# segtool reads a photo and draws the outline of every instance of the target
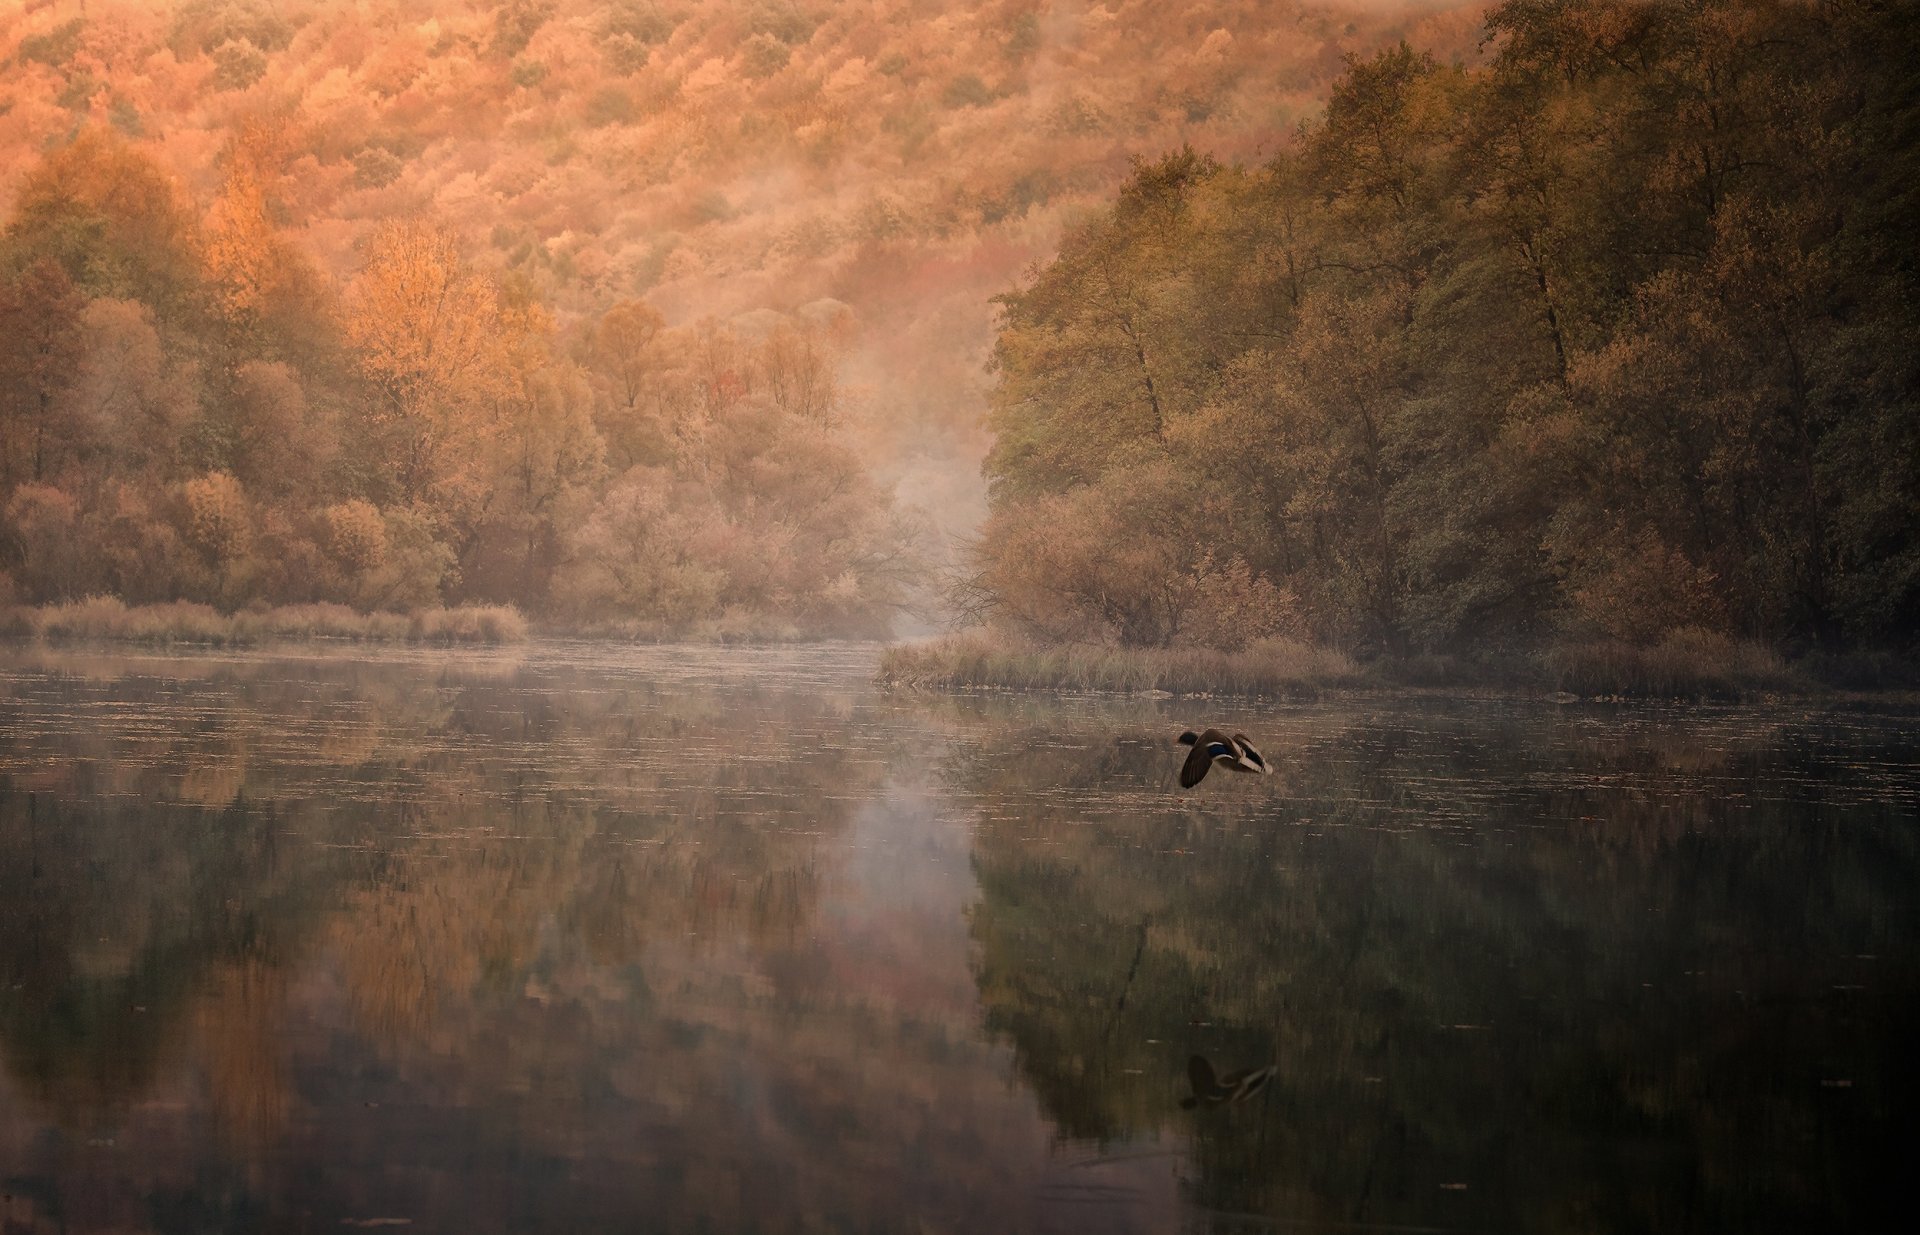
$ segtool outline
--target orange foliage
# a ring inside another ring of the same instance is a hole
[[[1328,49],[1362,48],[1410,27],[1399,13],[1296,13],[1129,0],[1080,14],[987,3],[950,8],[930,24],[912,0],[752,5],[583,0],[503,4],[92,0],[0,12],[0,53],[15,67],[0,107],[0,193],[12,199],[0,309],[32,291],[18,270],[59,271],[74,299],[40,353],[37,388],[7,359],[0,487],[34,480],[72,498],[71,555],[7,568],[27,600],[102,588],[130,598],[404,605],[509,598],[535,612],[677,624],[748,612],[813,629],[881,630],[923,548],[922,514],[895,506],[893,485],[962,497],[932,514],[955,529],[975,518],[988,301],[1124,174],[1128,152],[1193,139],[1226,154],[1252,152],[1314,102],[1340,66]],[[644,539],[680,526],[696,568],[682,578],[657,562],[621,584]],[[38,499],[17,505],[33,529],[53,526]],[[0,533],[42,545],[11,521]]]

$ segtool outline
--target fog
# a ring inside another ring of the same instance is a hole
[[[367,378],[364,334],[329,349],[390,223],[429,228],[449,240],[448,260],[540,318],[514,337],[542,351],[552,390],[579,384],[581,410],[604,440],[621,436],[588,341],[608,308],[639,301],[660,315],[659,370],[672,370],[696,331],[730,330],[749,346],[781,322],[811,330],[828,304],[835,324],[817,350],[834,383],[833,438],[917,522],[916,561],[937,561],[984,518],[985,405],[996,298],[1056,251],[1064,231],[1108,201],[1134,161],[1188,144],[1224,159],[1260,161],[1317,112],[1345,57],[1407,38],[1446,57],[1479,55],[1478,6],[1441,4],[662,3],[193,0],[177,4],[62,0],[0,12],[0,190],[13,269],[51,258],[95,318],[110,301],[130,324],[114,346],[149,350],[143,418],[163,422],[165,448],[128,455],[109,439],[135,431],[89,404],[37,448],[9,448],[5,483],[49,486],[10,515],[17,539],[46,534],[44,510],[70,500],[78,524],[97,516],[107,480],[137,492],[151,522],[182,506],[187,482],[214,474],[237,477],[253,543],[287,523],[325,559],[324,511],[362,500],[391,525],[400,511],[422,516],[415,530],[384,526],[389,542],[422,536],[452,557],[448,569],[382,595],[313,566],[280,583],[217,561],[143,582],[116,570],[17,562],[9,572],[16,599],[45,603],[105,590],[135,600],[415,602],[501,599],[577,621],[612,610],[563,600],[569,534],[635,463],[688,473],[684,449],[581,467],[505,532],[444,491],[445,475],[410,483],[353,454]],[[236,440],[324,421],[293,485],[251,475]],[[770,605],[808,629],[851,619],[787,601],[793,580],[758,597],[721,585],[689,604],[705,617]],[[277,430],[250,424],[235,375],[247,363],[285,366]],[[166,186],[142,202],[88,181],[125,162],[152,169]],[[48,218],[116,218],[105,255]],[[500,488],[497,464],[448,462],[479,493]],[[873,625],[898,596],[870,586],[852,626]],[[515,538],[553,569],[498,564]],[[9,441],[49,436],[24,413],[8,425]],[[97,142],[95,153],[48,168],[76,140]],[[86,401],[54,382],[39,407]],[[765,536],[729,507],[726,521],[748,540]],[[152,210],[178,212],[178,226],[145,226]],[[75,358],[100,355],[96,338],[68,348]],[[269,250],[277,273],[246,256]]]

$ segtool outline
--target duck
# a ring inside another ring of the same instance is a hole
[[[1241,1070],[1218,1077],[1208,1060],[1197,1054],[1189,1058],[1188,1073],[1194,1096],[1181,1100],[1183,1109],[1192,1109],[1200,1104],[1221,1105],[1243,1102],[1262,1092],[1275,1075],[1276,1067],[1270,1064],[1261,1068]]]
[[[1258,774],[1272,774],[1273,768],[1242,734],[1229,735],[1217,729],[1209,728],[1197,735],[1191,731],[1183,732],[1178,739],[1180,744],[1193,747],[1180,772],[1181,788],[1191,788],[1199,783],[1215,763],[1220,764],[1234,771]]]

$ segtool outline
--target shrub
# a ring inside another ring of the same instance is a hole
[[[251,539],[251,525],[245,493],[236,479],[226,472],[210,472],[184,485],[187,516],[185,531],[188,541],[203,553],[211,563],[218,565],[232,562],[244,555]]]
[[[355,499],[327,508],[322,515],[325,548],[339,566],[352,577],[378,568],[385,561],[387,546],[385,522],[377,508],[364,500]]]
[[[186,643],[220,645],[237,641],[232,621],[207,605],[182,601],[130,608],[114,596],[93,596],[79,601],[45,607],[38,615],[39,634],[53,642],[89,640],[146,643]]]
[[[18,557],[16,580],[21,593],[30,598],[73,596],[86,588],[91,566],[78,539],[79,505],[72,496],[56,486],[26,482],[15,489],[4,510]]]
[[[272,640],[333,639],[374,642],[419,642],[493,644],[525,641],[529,634],[526,620],[511,606],[468,606],[422,610],[409,616],[390,612],[363,613],[339,604],[317,603],[223,614],[207,605],[185,601],[132,607],[113,596],[93,596],[80,601],[41,608],[0,611],[0,635],[39,635],[53,642],[95,641],[246,646]]]
[[[284,606],[256,613],[237,615],[236,621],[251,633],[264,637],[293,638],[367,638],[372,620],[382,615],[362,614],[344,605],[322,602],[302,605]]]
[[[1791,672],[1776,652],[1762,644],[1738,640],[1697,628],[1680,628],[1650,648],[1613,640],[1564,645],[1552,649],[1542,658],[1560,690],[1586,696],[1629,696],[1693,700],[1708,699],[1733,700],[1757,692],[1805,689],[1805,679]]]
[[[438,608],[419,611],[410,617],[408,638],[418,641],[453,643],[499,643],[524,641],[527,636],[527,624],[516,608],[500,605],[472,605],[453,608]]]
[[[1602,535],[1557,533],[1549,547],[1567,575],[1573,615],[1578,623],[1611,639],[1642,645],[1653,643],[1671,630],[1720,622],[1724,618],[1713,573],[1695,564],[1648,526],[1635,534]]]
[[[976,556],[983,568],[963,586],[972,594],[992,597],[991,616],[1028,635],[1059,642],[1114,643],[1130,647],[1200,646],[1230,652],[1259,639],[1299,635],[1302,626],[1293,597],[1237,558],[1217,559],[1199,533],[1208,519],[1191,476],[1172,464],[1156,463],[1117,469],[1094,484],[1041,498],[990,519]]]

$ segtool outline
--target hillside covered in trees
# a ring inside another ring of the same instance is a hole
[[[1466,68],[1409,44],[1354,59],[1298,142],[1259,162],[1221,160],[1193,149],[1142,162],[1110,208],[1071,234],[1058,257],[1003,303],[989,464],[993,509],[964,591],[984,616],[1046,641],[1235,646],[1272,634],[1392,653],[1538,646],[1553,640],[1757,639],[1791,650],[1845,642],[1911,646],[1920,612],[1920,77],[1920,10],[1871,0],[1651,3],[1632,0],[1507,0],[1487,13],[1488,60]]]
[[[675,632],[695,627],[873,634],[885,630],[936,535],[976,521],[991,302],[1081,214],[1107,201],[1135,153],[1195,142],[1225,158],[1258,158],[1320,105],[1345,56],[1409,36],[1472,57],[1476,21],[1453,5],[1110,4],[615,0],[182,0],[36,0],[0,16],[0,603],[196,600],[223,608],[329,600],[371,610],[504,600],[552,624]]]

